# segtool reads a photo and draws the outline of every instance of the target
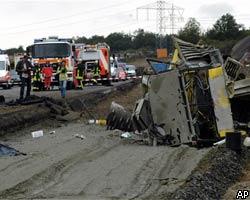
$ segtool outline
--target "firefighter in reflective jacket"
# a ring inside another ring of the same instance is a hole
[[[94,78],[99,78],[100,76],[99,62],[97,62],[96,64],[95,62],[94,73]]]
[[[42,85],[41,70],[41,66],[40,68],[39,64],[34,64],[33,76],[32,80],[33,86],[33,90],[36,91],[41,91],[42,89]]]
[[[82,60],[82,62],[77,64],[74,70],[75,79],[74,84],[75,82],[75,88],[78,88],[83,89],[83,80],[84,72],[85,64]]]
[[[92,81],[95,85],[96,84],[98,83],[97,79],[100,78],[100,72],[99,65],[99,61],[96,61],[95,65],[94,66],[93,73],[93,77]]]

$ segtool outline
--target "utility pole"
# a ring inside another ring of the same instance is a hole
[[[156,32],[159,34],[160,38],[160,47],[162,47],[162,38],[167,29],[170,29],[170,34],[174,34],[176,29],[178,29],[178,23],[182,22],[183,21],[183,17],[184,9],[173,4],[168,4],[166,1],[162,0],[158,0],[157,2],[150,4],[145,5],[137,8],[137,19],[138,21],[139,11],[142,10],[146,10],[147,14],[147,20],[149,20],[149,11],[155,11],[156,13]]]

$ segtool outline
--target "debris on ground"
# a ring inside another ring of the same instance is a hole
[[[132,137],[132,134],[128,132],[123,133],[121,134],[121,138],[126,138],[127,139]]]
[[[221,140],[213,144],[215,146],[217,146],[222,145],[226,143],[226,139],[222,139],[224,140]]]
[[[250,137],[246,137],[244,140],[243,145],[246,147],[250,147]]]
[[[76,137],[74,138],[78,138],[82,140],[87,138],[83,135],[81,134],[76,134],[72,136]]]
[[[95,124],[103,126],[105,126],[107,123],[106,119],[97,119],[99,120],[94,119],[90,119],[89,121],[88,119],[88,124]]]
[[[26,154],[19,151],[13,148],[6,145],[0,144],[0,156],[13,156],[22,155],[26,155]]]
[[[32,137],[35,138],[43,137],[44,133],[43,135],[43,130],[37,130],[39,131],[35,131],[31,133]]]
[[[52,134],[50,135],[57,133],[54,131],[50,131],[49,134]]]

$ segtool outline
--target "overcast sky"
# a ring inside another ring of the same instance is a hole
[[[10,0],[0,0],[0,49],[4,49],[14,47],[21,45],[25,47],[33,42],[34,38],[40,38],[50,36],[68,37],[77,36],[84,36],[89,37],[93,35],[102,35],[106,36],[112,32],[118,32],[133,33],[137,28],[142,28],[148,31],[156,32],[156,13],[150,10],[148,20],[146,10],[139,10],[137,20],[136,8],[149,4],[153,4],[157,0],[90,0]],[[238,23],[244,24],[248,29],[250,26],[250,16],[249,9],[250,5],[249,0],[221,0],[211,0],[207,1],[195,0],[175,0],[166,2],[173,3],[177,6],[185,9],[183,14],[184,22],[178,22],[178,28],[182,27],[189,17],[195,17],[201,24],[203,31],[208,28],[223,14],[229,12],[234,15]],[[166,33],[171,32],[167,28]]]

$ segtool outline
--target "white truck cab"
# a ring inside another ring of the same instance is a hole
[[[7,89],[11,88],[11,80],[10,67],[10,63],[8,55],[4,54],[0,54],[0,87],[4,87],[2,88]]]

